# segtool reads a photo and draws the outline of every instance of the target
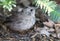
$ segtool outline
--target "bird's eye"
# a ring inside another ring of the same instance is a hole
[[[32,11],[33,11],[33,9],[29,10]]]

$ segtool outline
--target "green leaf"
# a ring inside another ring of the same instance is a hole
[[[49,0],[37,0],[37,1],[36,0],[33,0],[36,1],[35,3],[36,3],[36,6],[38,6],[39,7],[40,6],[40,8],[42,9],[42,12],[46,13],[47,12],[51,20],[53,20],[54,22],[59,22],[60,21],[60,5],[57,4],[56,3],[55,1],[49,1]],[[38,6],[38,5],[40,5]]]
[[[55,22],[59,22],[60,20],[60,5],[58,5],[58,7],[57,5],[55,9],[52,13],[51,11],[50,18],[50,19],[54,21]]]
[[[16,5],[16,1],[14,0],[0,0],[0,5],[4,7],[3,8],[8,10],[9,11],[13,9],[13,7],[16,7],[15,3]]]

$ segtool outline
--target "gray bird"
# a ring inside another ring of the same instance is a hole
[[[10,29],[21,32],[22,31],[27,30],[31,28],[32,28],[32,27],[35,23],[35,7],[29,7],[25,8],[20,12],[18,14],[12,15],[10,20],[12,21],[12,22],[5,24],[8,26],[9,26]]]

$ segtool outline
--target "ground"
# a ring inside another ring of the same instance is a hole
[[[0,41],[60,41],[60,29],[57,25],[56,27],[53,26],[54,22],[48,18],[46,17],[48,16],[44,16],[46,15],[42,13],[41,9],[38,8],[36,11],[36,16],[37,20],[34,26],[32,27],[34,28],[32,28],[27,31],[23,31],[22,33],[14,31],[13,31],[5,26],[4,24],[0,24]],[[23,7],[23,8],[29,5],[32,6],[31,2],[33,2],[31,0],[27,1],[28,0],[17,0],[17,6],[19,6]],[[19,8],[17,7],[14,9],[13,10],[13,11],[17,11],[17,9],[16,8]],[[56,1],[57,3],[60,2],[60,1]],[[26,4],[26,2],[27,2],[27,3]],[[22,3],[23,3],[23,4],[22,5]],[[43,35],[43,33],[44,33],[44,34]]]

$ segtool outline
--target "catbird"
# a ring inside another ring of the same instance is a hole
[[[36,8],[34,7],[25,7],[27,8],[22,8],[24,9],[20,12],[11,16],[10,19],[12,21],[5,24],[11,29],[15,31],[19,31],[19,32],[27,30],[31,28],[32,28],[33,24],[34,25],[36,20],[35,19],[35,12]]]

